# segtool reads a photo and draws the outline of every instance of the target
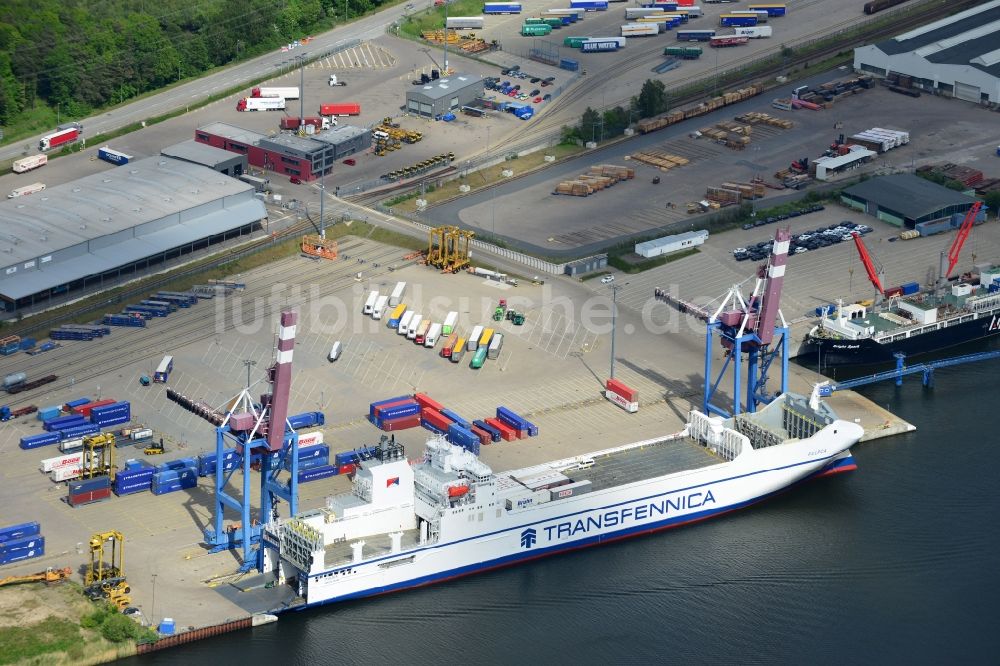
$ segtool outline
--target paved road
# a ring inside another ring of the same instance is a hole
[[[229,67],[169,90],[116,107],[105,113],[80,120],[85,129],[85,138],[108,132],[197,103],[218,92],[261,77],[293,63],[293,57],[304,54],[315,55],[332,50],[350,41],[374,39],[385,33],[385,28],[407,12],[403,6],[395,6],[317,36],[307,45],[285,53],[276,50],[248,61]],[[13,159],[36,152],[38,141],[42,134],[0,148],[0,160]]]

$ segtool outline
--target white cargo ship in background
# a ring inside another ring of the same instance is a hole
[[[408,462],[401,445],[390,443],[377,449],[375,458],[359,463],[351,492],[328,498],[323,508],[268,523],[263,531],[264,571],[276,577],[279,586],[290,586],[296,598],[272,611],[280,612],[401,590],[706,519],[754,503],[807,478],[855,469],[849,448],[864,434],[859,425],[838,419],[814,392],[810,399],[786,394],[755,414],[743,414],[727,420],[692,411],[687,427],[676,434],[515,471],[495,473],[472,453],[435,436],[427,441],[424,458]]]

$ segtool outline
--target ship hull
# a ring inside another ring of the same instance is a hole
[[[489,570],[520,564],[544,557],[670,529],[712,518],[755,504],[808,479],[850,471],[856,468],[849,449],[828,455],[818,455],[805,460],[774,454],[765,466],[748,468],[735,462],[725,463],[679,477],[674,475],[631,486],[583,496],[586,500],[572,507],[567,499],[553,506],[516,515],[502,521],[485,534],[422,547],[362,563],[337,566],[299,581],[301,593],[307,603],[274,612],[297,611],[312,607],[417,588]],[[666,508],[654,517],[653,506]],[[532,539],[525,541],[526,531],[533,530]],[[407,563],[393,566],[393,561]]]
[[[902,353],[909,359],[967,343],[1000,335],[1000,314],[990,313],[974,319],[940,328],[935,330],[890,342],[880,343],[869,338],[857,340],[841,340],[808,336],[799,347],[798,362],[810,367],[818,363],[821,369],[894,363],[896,353]]]

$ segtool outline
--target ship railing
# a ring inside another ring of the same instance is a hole
[[[723,425],[722,420],[717,417],[710,417],[696,410],[691,410],[689,417],[689,435],[694,439],[727,461],[732,461],[750,447],[750,440],[744,435]]]

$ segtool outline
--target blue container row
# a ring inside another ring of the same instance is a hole
[[[33,536],[40,534],[40,523],[32,521],[24,523],[12,525],[4,527],[0,527],[0,542],[15,540]]]
[[[378,407],[396,402],[407,401],[412,400],[412,396],[407,395],[403,395],[370,403],[370,409],[369,416],[376,417],[376,410]]]
[[[327,465],[330,463],[328,456],[318,457],[299,461],[299,471],[306,470]]]
[[[91,423],[102,426],[113,425],[127,422],[131,419],[130,408],[130,403],[126,401],[116,403],[93,408],[91,411]]]
[[[191,477],[190,480],[184,479],[178,479],[165,481],[161,483],[156,482],[155,477],[150,489],[154,495],[161,495],[189,488],[194,488],[197,484],[197,477]]]
[[[329,465],[323,465],[305,469],[300,469],[298,475],[298,483],[304,483],[331,477],[338,474],[338,467]]]
[[[32,536],[0,543],[0,554],[4,554],[19,553],[44,547],[44,536],[38,535]]]
[[[57,443],[60,441],[60,433],[39,433],[41,434],[22,436],[19,444],[20,448],[26,450]]]
[[[164,462],[156,467],[157,472],[187,468],[197,468],[197,459],[189,457]]]
[[[71,411],[73,408],[88,404],[93,400],[89,397],[83,397],[66,402],[62,407],[67,411]]]
[[[92,340],[98,336],[96,332],[87,330],[67,329],[51,329],[48,337],[52,340],[79,340],[88,341]]]
[[[473,446],[473,442],[478,445],[480,439],[470,430],[457,423],[452,423],[449,427],[447,435],[448,441],[467,449],[471,450]]]
[[[329,447],[324,444],[318,444],[313,446],[298,448],[298,458],[300,463],[305,460],[317,458],[329,458]],[[285,466],[290,468],[291,460],[291,456],[287,455],[285,462]]]
[[[487,432],[490,436],[492,442],[499,442],[502,437],[500,430],[482,420],[473,420],[473,425]]]
[[[121,496],[141,492],[149,491],[151,488],[151,477],[143,480],[134,480],[129,482],[125,482],[116,477],[115,483],[113,485],[112,490],[117,496]]]
[[[38,548],[26,551],[20,551],[16,553],[8,553],[0,554],[0,565],[15,563],[24,560],[40,557],[44,554],[44,540]]]
[[[419,414],[421,408],[419,404],[415,402],[411,402],[391,407],[381,410],[378,415],[378,420],[390,420]],[[370,418],[374,418],[370,414]]]
[[[421,419],[421,426],[426,429],[438,434],[447,434],[446,432],[425,419]]]
[[[538,435],[538,427],[517,414],[505,407],[502,406],[497,408],[496,417],[511,427],[519,431],[526,431],[528,435],[532,437]]]
[[[460,416],[455,412],[449,409],[441,409],[441,414],[458,424],[467,429],[469,428],[471,424]]]
[[[216,473],[217,469],[217,459],[218,457],[216,453],[207,453],[199,456],[197,460],[197,472],[199,476],[208,476]],[[223,462],[222,466],[223,470],[228,470],[235,469],[238,465],[239,460],[235,449],[223,449]]]
[[[144,480],[149,481],[156,472],[151,466],[143,469],[121,470],[115,476],[115,482],[130,483]]]
[[[43,421],[43,429],[47,431],[57,431],[65,428],[69,428],[87,424],[86,418],[81,415],[67,415]]]
[[[197,484],[197,470],[194,466],[185,468],[161,471],[156,472],[152,475],[153,484],[169,482],[177,480],[186,482],[192,480]]]
[[[106,314],[102,320],[104,324],[112,326],[139,327],[145,327],[146,323],[145,319],[124,314]]]

